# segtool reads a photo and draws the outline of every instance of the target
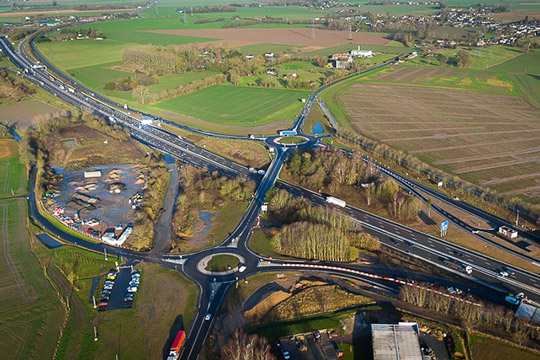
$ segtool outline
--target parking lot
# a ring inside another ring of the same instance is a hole
[[[329,332],[325,330],[321,330],[308,333],[295,335],[287,337],[280,338],[279,344],[283,358],[295,360],[299,359],[308,360],[336,360],[340,358],[342,354],[331,339]]]
[[[111,269],[107,275],[101,291],[98,303],[98,307],[99,311],[114,310],[133,307],[140,280],[140,270],[132,271],[132,266],[124,267],[118,271]]]

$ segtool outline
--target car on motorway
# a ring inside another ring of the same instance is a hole
[[[513,276],[515,275],[515,271],[514,271],[510,269],[505,269],[505,271],[509,276]]]
[[[453,253],[456,257],[457,256],[462,257],[464,254],[456,250],[454,250]]]
[[[507,274],[509,273],[503,270],[502,269],[499,273],[500,276],[504,278],[507,277],[508,277],[509,274]]]
[[[206,314],[204,319],[207,321],[211,319],[211,315],[212,314],[208,313]]]

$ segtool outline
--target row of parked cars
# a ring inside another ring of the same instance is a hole
[[[100,310],[103,310],[107,308],[109,304],[111,294],[114,287],[114,283],[117,275],[117,271],[115,269],[111,269],[108,273],[102,289],[100,299],[98,305]]]
[[[140,281],[140,277],[141,275],[139,270],[136,270],[131,273],[131,279],[127,287],[127,291],[124,296],[124,302],[128,305],[132,306],[135,297],[135,293],[137,292]]]

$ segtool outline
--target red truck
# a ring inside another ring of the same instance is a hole
[[[185,339],[185,331],[179,331],[176,336],[171,346],[169,354],[167,360],[177,360],[180,354],[180,351],[183,343]]]

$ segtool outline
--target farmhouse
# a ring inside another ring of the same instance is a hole
[[[356,57],[370,58],[373,56],[373,52],[370,50],[362,50],[361,51],[360,46],[358,46],[358,49],[350,51],[350,55]]]
[[[270,68],[266,70],[266,74],[270,75],[277,76],[278,74],[277,70],[273,68]]]

